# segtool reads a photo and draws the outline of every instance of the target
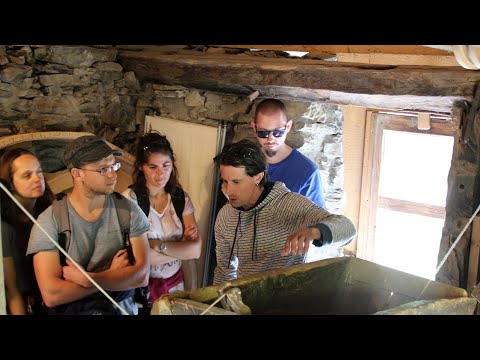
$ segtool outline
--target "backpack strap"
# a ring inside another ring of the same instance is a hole
[[[61,193],[56,196],[56,200],[52,204],[52,211],[58,227],[58,242],[61,247],[66,250],[70,241],[71,231],[68,212],[67,197],[65,193]],[[135,262],[133,252],[130,241],[130,210],[128,202],[129,200],[117,192],[114,192],[113,198],[116,209],[121,232],[123,237],[125,250],[127,248],[128,257],[131,264]],[[60,251],[60,262],[62,266],[66,266],[66,258]]]
[[[68,210],[67,202],[67,198],[66,194],[62,192],[58,194],[52,204],[52,209],[53,215],[57,223],[58,229],[58,243],[65,251],[70,241],[71,233]],[[66,266],[66,259],[65,255],[61,252],[59,252],[61,266]]]
[[[129,200],[118,192],[113,192],[113,199],[116,210],[121,232],[123,237],[124,247],[127,251],[127,253],[130,264],[134,265],[135,260],[130,240],[130,220],[131,216],[130,211]],[[135,289],[120,291],[108,291],[111,297],[117,301],[118,301],[134,296],[135,290]]]
[[[177,188],[175,192],[171,194],[171,199],[177,216],[180,220],[182,224],[183,229],[184,228],[183,215],[183,213],[185,205],[185,194],[183,190],[179,188]]]
[[[183,189],[177,188],[171,195],[171,199],[177,216],[180,220],[182,224],[182,227],[184,227],[183,216],[183,212],[185,205],[185,194]],[[150,202],[148,194],[146,187],[135,187],[133,183],[132,185],[128,186],[134,191],[137,198],[137,203],[144,213],[148,217],[150,209]]]
[[[127,251],[129,261],[132,266],[135,262],[130,240],[130,208],[128,202],[129,200],[119,193],[114,191],[113,197],[121,232],[123,237],[124,247]]]
[[[146,216],[148,218],[150,210],[150,202],[148,194],[146,187],[135,187],[133,183],[132,185],[128,186],[134,191],[137,198],[137,203],[142,210]]]

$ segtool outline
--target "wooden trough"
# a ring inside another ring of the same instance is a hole
[[[330,259],[259,273],[216,286],[212,286],[190,291],[177,292],[160,297],[154,304],[151,315],[202,314],[236,314],[271,315],[286,314],[299,315],[322,314],[354,315],[367,314],[474,314],[477,301],[473,298],[468,296],[466,290],[438,282],[429,280],[364,260],[352,257],[344,257]],[[226,293],[228,294],[209,310],[209,305]],[[237,293],[230,297],[233,288]]]

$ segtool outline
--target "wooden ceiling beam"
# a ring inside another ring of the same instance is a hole
[[[297,51],[317,53],[328,53],[332,54],[343,53],[347,53],[368,54],[373,53],[396,54],[423,55],[441,55],[446,56],[453,55],[453,52],[441,49],[418,45],[213,45],[232,48],[243,48],[282,51]]]
[[[264,58],[255,56],[223,54],[211,54],[201,52],[175,53],[124,50],[119,52],[119,61],[127,71],[134,71],[141,80],[156,83],[177,85],[213,91],[247,95],[258,89],[263,97],[267,92],[271,96],[281,93],[287,96],[297,96],[307,101],[317,101],[322,100],[331,102],[358,101],[360,106],[368,106],[369,98],[378,104],[373,107],[383,107],[378,102],[382,99],[390,99],[389,103],[397,104],[391,109],[411,109],[432,111],[432,107],[439,105],[439,111],[445,112],[445,106],[451,107],[458,101],[473,99],[474,89],[480,81],[480,72],[453,67],[392,66],[343,64],[337,62],[294,58]],[[422,97],[430,102],[429,107],[422,108]]]
[[[393,54],[373,53],[369,54],[347,53],[337,53],[336,56],[337,62],[356,63],[387,65],[410,65],[433,66],[460,66],[460,65],[453,54],[448,56],[438,55],[421,55],[399,54]]]

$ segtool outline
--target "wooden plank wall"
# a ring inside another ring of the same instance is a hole
[[[341,106],[344,115],[343,132],[343,148],[344,170],[344,189],[346,198],[344,212],[343,214],[351,220],[358,230],[359,226],[360,206],[364,144],[365,138],[366,108],[353,106]],[[353,242],[346,247],[346,253],[357,253],[357,238]]]

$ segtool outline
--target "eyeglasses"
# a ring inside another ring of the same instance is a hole
[[[270,133],[272,133],[274,137],[278,137],[277,138],[284,136],[285,132],[286,132],[286,128],[282,128],[284,129],[277,129],[269,131],[269,130],[256,131],[257,137],[262,138],[268,138]]]
[[[104,176],[108,173],[113,171],[116,172],[121,168],[121,163],[119,162],[117,162],[112,165],[113,166],[108,167],[105,167],[97,170],[93,170],[81,168],[79,169],[83,170],[96,172],[103,176]]]

